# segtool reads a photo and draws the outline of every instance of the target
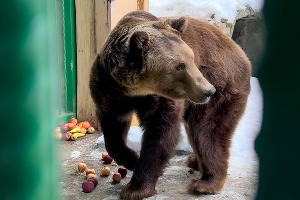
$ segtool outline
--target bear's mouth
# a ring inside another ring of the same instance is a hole
[[[186,96],[187,100],[194,104],[207,104],[210,100],[211,97],[208,97],[204,96],[199,99],[200,98],[195,98],[187,96],[187,98]]]

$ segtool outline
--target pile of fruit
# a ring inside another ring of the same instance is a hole
[[[87,179],[82,185],[83,192],[87,193],[92,192],[97,185],[98,183],[98,179],[96,173],[97,172],[93,169],[87,169],[87,165],[84,163],[79,163],[77,169],[78,167],[78,172],[83,173],[85,172],[86,178]],[[118,170],[118,172],[113,174],[112,179],[114,183],[120,183],[120,182],[122,178],[126,177],[127,173],[127,169],[122,167],[121,166]],[[109,156],[107,152],[103,152],[102,155],[102,160],[107,164],[114,164],[113,159]],[[102,177],[107,177],[110,175],[111,171],[109,167],[107,166],[103,166],[100,173]]]
[[[76,118],[71,118],[69,122],[69,123],[60,122],[60,126],[56,127],[55,132],[55,137],[60,140],[62,139],[67,140],[76,140],[80,137],[85,136],[86,132],[87,133],[91,134],[95,132],[95,130],[88,121],[86,121],[78,123]]]

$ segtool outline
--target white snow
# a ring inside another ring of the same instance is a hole
[[[193,0],[150,0],[149,5],[149,11],[153,14],[157,16],[190,16],[195,18],[206,19],[210,18],[211,14],[215,14],[215,18],[218,20],[222,18],[228,19],[229,22],[234,22],[237,14],[237,10],[241,9],[245,9],[245,5],[249,5],[255,10],[260,10],[263,5],[263,0],[203,0],[199,1]]]
[[[75,150],[71,152],[71,156],[70,157],[74,159],[75,158],[76,158],[80,157],[81,153],[82,152],[78,151]]]

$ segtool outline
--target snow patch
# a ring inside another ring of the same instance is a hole
[[[81,154],[81,152],[79,151],[75,151],[77,150],[71,152],[71,156],[70,157],[74,159],[77,158],[79,158]]]
[[[104,143],[104,139],[103,135],[97,138],[99,139],[96,140],[96,144],[103,144]]]
[[[203,0],[199,1],[191,0],[163,0],[165,1],[157,0],[150,0],[149,9],[151,13],[157,16],[190,16],[195,18],[204,19],[209,19],[213,15],[218,22],[222,18],[228,19],[229,22],[234,22],[237,15],[237,10],[245,9],[248,4],[255,10],[260,10],[263,5],[263,0]]]
[[[94,150],[90,153],[90,157],[91,156],[97,159],[101,158],[102,154],[103,153],[98,150]]]

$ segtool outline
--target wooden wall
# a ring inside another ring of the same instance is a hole
[[[128,12],[139,9],[148,11],[149,0],[116,0],[111,2],[106,0],[75,0],[76,14],[76,30],[77,52],[77,117],[79,121],[83,121],[87,120],[92,122],[99,129],[99,125],[96,120],[95,106],[90,96],[89,83],[89,76],[92,63],[96,55],[100,50],[105,40],[111,29],[117,22],[121,18]],[[137,125],[138,123],[135,117],[132,125]]]
[[[76,30],[77,52],[77,117],[79,121],[83,121],[87,120],[93,123],[97,128],[98,126],[97,119],[95,111],[95,106],[91,98],[89,87],[89,76],[92,63],[97,53],[100,49],[104,42],[106,37],[110,30],[110,5],[109,1],[105,0],[75,0],[76,14]]]

